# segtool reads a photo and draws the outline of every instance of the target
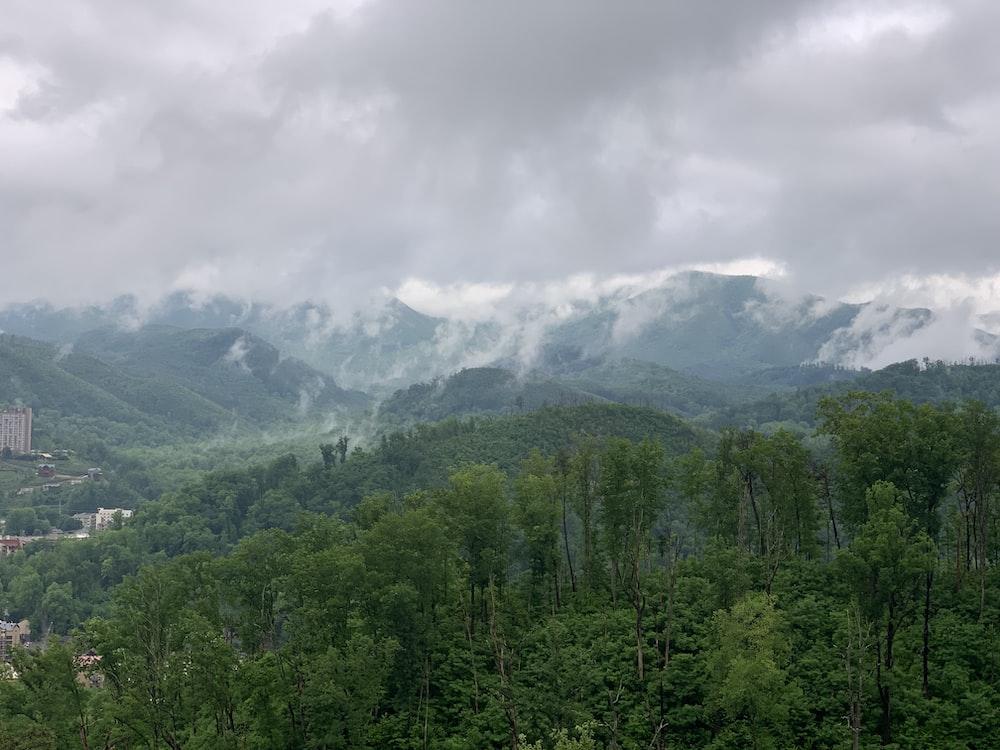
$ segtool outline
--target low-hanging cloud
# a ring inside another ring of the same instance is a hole
[[[5,9],[0,53],[0,303],[46,297],[60,303],[106,299],[127,291],[152,300],[175,288],[282,303],[312,299],[340,308],[366,303],[377,290],[469,290],[464,307],[480,317],[527,285],[543,291],[575,280],[762,258],[800,286],[832,298],[899,277],[950,278],[997,274],[1000,186],[1000,58],[994,52],[1000,6],[987,0],[773,1],[755,3],[544,0],[538,3],[364,2],[117,3],[81,0],[56,18],[29,0],[13,0]],[[996,309],[996,292],[982,288],[975,306]]]

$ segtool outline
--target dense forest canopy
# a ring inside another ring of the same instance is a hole
[[[1000,581],[997,577],[1000,418],[978,402],[919,404],[883,393],[851,392],[819,402],[816,438],[727,427],[714,436],[654,410],[597,403],[416,427],[362,447],[337,441],[313,453],[215,474],[141,505],[132,523],[79,542],[38,542],[0,562],[4,602],[11,619],[27,618],[48,647],[17,652],[11,665],[20,678],[0,685],[4,742],[17,747],[216,748],[608,748],[990,747],[998,744]]]
[[[1000,121],[1000,3],[985,0],[508,2],[347,0],[44,3],[15,0],[0,8],[0,750],[1000,750]]]
[[[708,379],[642,359],[580,358],[579,350],[547,351],[534,371],[478,366],[397,390],[377,405],[241,329],[190,329],[150,325],[131,332],[108,328],[80,334],[71,347],[0,335],[0,398],[35,407],[37,444],[72,449],[58,461],[61,481],[103,465],[104,479],[47,489],[24,457],[0,456],[0,509],[7,534],[74,533],[98,506],[136,509],[87,539],[41,539],[0,560],[0,598],[8,621],[29,623],[32,645],[9,653],[10,680],[0,683],[0,748],[511,748],[527,750],[607,748],[986,747],[1000,743],[997,541],[1000,444],[998,365],[909,361],[872,372],[818,364],[734,371],[731,379]]]

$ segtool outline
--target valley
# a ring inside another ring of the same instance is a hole
[[[910,360],[871,370],[815,361],[857,310],[845,307],[790,330],[762,328],[757,296],[718,310],[711,291],[752,288],[745,280],[706,279],[708,299],[671,301],[665,290],[607,303],[548,328],[532,359],[517,349],[516,335],[480,328],[487,340],[436,361],[441,325],[397,304],[398,319],[378,333],[334,333],[329,339],[263,338],[277,323],[235,307],[172,309],[170,320],[123,328],[101,311],[0,314],[20,332],[0,334],[0,403],[31,409],[32,453],[0,459],[0,514],[5,524],[0,584],[9,629],[29,648],[5,656],[20,678],[0,687],[0,706],[33,706],[32,726],[52,737],[161,734],[179,747],[248,741],[283,747],[322,746],[323,732],[343,731],[343,747],[383,746],[422,725],[430,741],[502,744],[516,706],[519,728],[544,739],[546,696],[555,692],[576,717],[557,747],[580,748],[625,741],[667,725],[686,747],[780,736],[785,746],[834,746],[846,736],[839,717],[844,634],[863,627],[856,649],[886,642],[878,628],[900,628],[900,681],[919,684],[922,668],[942,695],[942,665],[918,660],[923,617],[931,629],[930,654],[974,648],[994,638],[985,626],[996,607],[990,530],[998,520],[988,496],[971,495],[966,477],[991,477],[1000,448],[1000,364]],[[797,723],[722,706],[719,690],[734,690],[746,707],[744,669],[763,670],[773,706],[810,719]],[[903,726],[870,700],[861,711],[908,742],[935,735],[937,710],[902,691],[893,698],[922,718]],[[889,560],[911,614],[898,622],[864,583],[897,542],[910,557]],[[147,707],[141,685],[171,679],[168,665],[192,661],[214,683],[217,698],[198,700],[207,683],[172,686],[156,707]],[[942,706],[996,698],[988,667],[968,666]],[[757,637],[769,644],[744,666],[729,648]],[[74,698],[62,686],[88,684],[83,714],[60,713]],[[249,690],[261,680],[286,709],[264,708]],[[651,299],[656,311],[623,338],[622,325]],[[147,642],[160,642],[159,666],[132,661]],[[616,685],[612,703],[592,700],[608,684]],[[937,609],[920,613],[918,587]],[[351,725],[338,725],[340,712],[357,710]],[[476,700],[468,669],[486,690]],[[116,695],[118,708],[101,708],[104,695]],[[854,664],[871,664],[872,652],[858,652]],[[688,319],[708,336],[685,334]],[[497,654],[516,651],[519,665]]]

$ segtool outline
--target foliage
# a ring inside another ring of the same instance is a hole
[[[920,406],[859,393],[823,407],[834,454],[818,454],[792,433],[725,430],[714,443],[672,417],[639,408],[594,404],[416,428],[347,454],[316,450],[311,462],[293,454],[239,470],[219,472],[139,506],[131,524],[81,542],[38,543],[0,562],[0,581],[11,617],[29,617],[41,644],[13,657],[20,679],[0,682],[1,740],[14,747],[243,748],[496,748],[575,750],[603,748],[831,748],[847,746],[988,747],[999,745],[997,537],[973,537],[997,526],[1000,432],[980,406]],[[832,540],[820,519],[842,530]]]

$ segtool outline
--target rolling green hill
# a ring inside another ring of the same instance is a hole
[[[427,383],[419,383],[397,391],[380,405],[379,418],[384,425],[403,425],[427,421],[437,421],[450,417],[483,414],[507,414],[534,410],[545,406],[572,405],[605,400],[601,397],[553,380],[540,377],[519,378],[515,373],[501,368],[485,367],[464,369],[445,378],[439,378]]]
[[[610,402],[655,408],[685,417],[692,417],[765,398],[776,388],[790,389],[791,385],[776,382],[775,386],[720,383],[685,374],[664,366],[633,359],[621,359],[576,367],[560,374],[547,375],[538,370],[520,378],[511,370],[494,367],[466,368],[449,376],[399,390],[381,404],[378,417],[383,425],[405,425],[423,421],[436,421],[450,417],[483,414],[510,414],[556,405],[573,405],[591,402]],[[785,380],[794,380],[794,373],[784,373]]]
[[[261,425],[320,414],[326,410],[363,407],[368,403],[365,394],[339,388],[331,378],[294,358],[282,358],[277,348],[240,328],[208,329],[185,329],[168,326],[148,326],[132,332],[109,328],[83,334],[77,341],[76,347],[93,355],[132,375],[150,377],[186,388],[240,417]]]
[[[587,403],[574,406],[550,406],[526,413],[450,419],[431,424],[423,424],[384,436],[371,450],[355,452],[347,462],[328,472],[312,501],[314,510],[330,511],[355,504],[365,495],[379,491],[389,491],[402,494],[421,488],[437,487],[444,484],[450,471],[469,463],[494,464],[512,473],[535,448],[549,455],[572,446],[585,436],[598,438],[622,437],[634,440],[651,439],[661,442],[670,456],[680,454],[697,445],[708,445],[712,442],[705,432],[674,416],[654,409],[606,403]]]
[[[880,370],[860,373],[855,377],[807,387],[792,391],[776,392],[754,402],[727,407],[705,416],[702,422],[713,427],[720,427],[724,425],[757,426],[779,423],[790,423],[809,428],[814,424],[817,404],[822,398],[855,390],[877,392],[888,391],[899,397],[918,403],[932,402],[937,403],[977,400],[994,409],[1000,408],[1000,364],[957,364],[911,360],[894,364]]]
[[[35,443],[41,445],[49,441],[62,442],[71,434],[113,443],[137,442],[155,444],[171,438],[194,434],[198,426],[165,420],[152,409],[138,407],[114,393],[132,392],[141,401],[141,392],[133,379],[109,371],[106,365],[86,355],[65,353],[55,346],[8,335],[0,335],[0,403],[17,403],[31,406],[35,413],[34,425]],[[197,407],[183,402],[185,393],[174,393],[177,410],[197,411]],[[212,408],[204,418],[219,417],[217,409]],[[83,373],[88,373],[98,382],[90,382]]]
[[[710,411],[761,398],[774,389],[763,385],[734,385],[708,380],[676,371],[668,367],[636,359],[621,359],[608,361],[555,377],[558,382],[615,402],[653,407],[687,417],[692,417]]]
[[[368,401],[364,394],[340,389],[328,378],[295,359],[281,360],[275,348],[236,329],[217,331],[162,330],[87,334],[81,345],[61,347],[11,335],[0,335],[0,402],[30,405],[35,413],[35,442],[39,445],[98,443],[115,446],[160,445],[180,440],[203,439],[222,430],[268,428],[321,418],[332,411],[362,409]]]

